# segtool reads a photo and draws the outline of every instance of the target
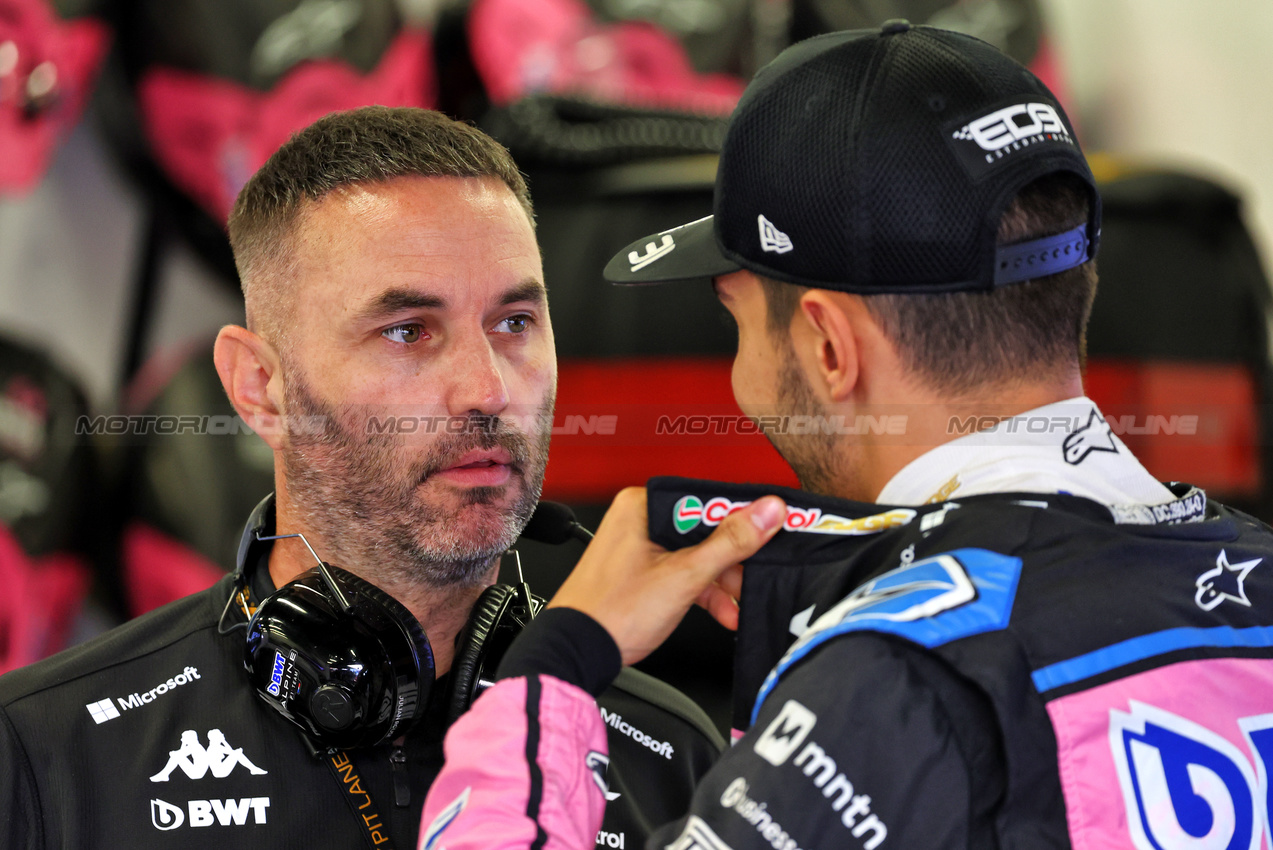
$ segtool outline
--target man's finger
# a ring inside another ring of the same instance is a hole
[[[718,576],[715,582],[727,595],[736,600],[741,598],[743,575],[743,569],[740,563],[728,568]]]
[[[731,631],[737,631],[739,618],[739,608],[734,598],[715,585],[711,585],[700,594],[695,603],[705,610],[720,624]]]
[[[738,563],[756,553],[781,527],[786,515],[786,505],[779,497],[770,495],[763,497],[742,509],[727,516],[710,536],[695,546],[681,550],[676,554],[683,555],[698,569],[715,575],[727,567]]]

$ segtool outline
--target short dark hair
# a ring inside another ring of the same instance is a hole
[[[295,261],[292,250],[298,224],[307,206],[344,186],[387,181],[399,177],[492,177],[500,179],[513,193],[534,225],[534,213],[526,182],[506,148],[476,128],[433,111],[407,107],[369,106],[327,115],[292,136],[249,180],[238,196],[228,223],[229,236],[246,301],[252,301],[253,290],[262,283],[270,296],[266,303],[277,303],[283,294],[277,281]],[[249,302],[249,322],[264,320],[266,337],[277,336],[278,329],[267,316],[252,316]]]
[[[862,296],[866,306],[909,370],[928,385],[955,397],[981,387],[1011,382],[1023,375],[1059,374],[1082,367],[1085,359],[1085,332],[1098,282],[1094,260],[1056,274],[993,290],[926,294],[894,294]],[[1064,232],[1087,221],[1090,189],[1077,176],[1064,172],[1042,177],[1022,189],[1000,219],[997,243],[1007,245]],[[761,277],[768,312],[766,325],[772,334],[785,334],[806,288]]]

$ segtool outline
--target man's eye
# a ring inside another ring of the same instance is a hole
[[[497,329],[503,328],[508,332],[515,334],[522,334],[528,331],[533,323],[533,319],[530,315],[521,315],[513,316],[503,320],[497,325]]]
[[[407,344],[414,343],[420,340],[424,334],[424,330],[421,324],[414,323],[408,323],[400,325],[394,326],[383,331],[382,336],[395,342]]]

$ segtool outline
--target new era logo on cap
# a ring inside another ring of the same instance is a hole
[[[782,254],[793,250],[793,244],[788,235],[776,228],[762,213],[758,217],[759,237],[763,251]]]
[[[86,707],[96,724],[100,724],[120,716],[120,712],[114,705],[110,698],[93,703],[87,704]]]

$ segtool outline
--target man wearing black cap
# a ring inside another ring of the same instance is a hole
[[[669,478],[620,494],[572,577],[505,658],[498,683],[447,739],[448,764],[426,803],[424,837],[442,846],[580,846],[603,805],[585,770],[603,731],[586,709],[609,675],[655,647],[694,600],[738,629],[735,698],[740,738],[699,785],[689,814],[654,837],[648,847],[707,848],[1258,847],[1267,828],[1273,744],[1273,538],[1266,527],[1184,486],[1159,484],[1139,465],[1081,389],[1083,334],[1094,292],[1100,208],[1092,177],[1061,107],[1041,82],[990,46],[968,37],[894,20],[880,30],[829,34],[791,47],[757,75],[736,110],[721,153],[713,217],[635,242],[606,267],[613,282],[650,283],[708,277],[740,328],[732,385],[742,410],[762,424],[804,486],[775,499],[773,489]],[[525,744],[522,759],[486,759],[469,745],[494,723]],[[906,416],[905,436],[848,425],[883,412]],[[498,792],[525,786],[531,802],[514,811]]]

